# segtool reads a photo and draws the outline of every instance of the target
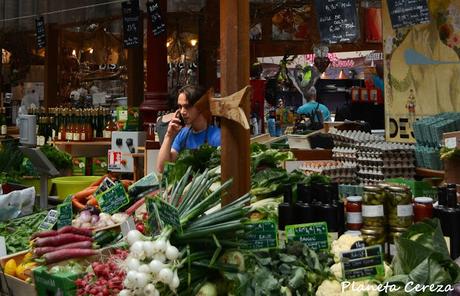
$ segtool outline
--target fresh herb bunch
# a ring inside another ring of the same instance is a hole
[[[54,146],[49,145],[45,145],[40,148],[40,149],[51,162],[52,162],[56,169],[68,169],[72,167],[72,159],[71,155],[65,152],[59,150]]]

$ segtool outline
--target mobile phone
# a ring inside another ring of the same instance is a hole
[[[181,126],[184,127],[186,125],[185,122],[184,118],[183,117],[179,111],[176,116],[178,118],[179,118]]]

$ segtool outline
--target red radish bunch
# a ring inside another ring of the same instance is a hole
[[[126,259],[128,254],[127,251],[117,249],[114,254],[102,262],[93,262],[91,265],[93,271],[87,274],[82,278],[75,281],[77,288],[77,296],[90,295],[102,296],[117,295],[123,288],[123,281],[125,278],[125,272],[121,269],[118,266],[115,262]]]

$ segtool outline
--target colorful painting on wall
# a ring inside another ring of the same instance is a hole
[[[383,12],[385,71],[385,104],[386,138],[390,141],[411,143],[415,141],[413,136],[412,125],[417,118],[444,112],[460,112],[460,0],[432,0],[428,2],[432,22],[395,29],[393,29],[388,10],[387,0],[382,2]]]

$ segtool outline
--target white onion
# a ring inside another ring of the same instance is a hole
[[[130,289],[134,288],[134,286],[133,282],[129,280],[126,277],[125,280],[123,282],[123,286],[126,288]]]
[[[145,264],[142,264],[138,269],[139,272],[144,273],[150,273],[150,270],[149,265]]]
[[[174,290],[178,288],[180,284],[180,280],[178,274],[177,275],[177,270],[175,270],[173,276],[173,277],[169,285],[172,290]]]
[[[154,242],[155,246],[154,248],[156,252],[165,252],[166,248],[166,241],[163,239],[158,239],[158,240]]]
[[[137,241],[141,241],[143,237],[142,233],[140,231],[136,230],[132,230],[128,232],[127,236],[127,240],[130,246],[134,244]]]
[[[136,283],[136,279],[138,276],[138,272],[133,270],[129,270],[126,276],[126,278],[127,280],[132,283]]]
[[[153,258],[156,260],[161,261],[159,262],[165,263],[166,259],[166,257],[164,253],[159,253],[161,252],[154,254]]]
[[[170,260],[176,260],[179,256],[179,252],[177,248],[171,245],[168,245],[165,252],[166,258]]]
[[[127,267],[128,265],[129,270],[132,270],[137,271],[138,270],[140,265],[140,261],[137,259],[132,257],[130,258],[129,258],[127,262]]]
[[[165,264],[158,260],[152,260],[149,265],[150,270],[151,272],[156,274],[158,273],[164,268]]]
[[[120,291],[118,295],[121,296],[131,296],[132,294],[130,290],[124,289]]]
[[[163,268],[159,273],[159,280],[164,283],[169,285],[171,282],[173,278],[173,273],[171,269],[167,268]]]
[[[140,259],[144,259],[142,258],[145,254],[144,253],[143,245],[143,241],[136,241],[130,248],[130,252],[136,257]]]
[[[148,284],[151,279],[149,275],[145,273],[140,272],[138,273],[137,274],[136,281],[137,287],[141,288],[142,289]]]
[[[152,284],[151,283],[147,285],[146,285],[143,291],[145,295],[150,296],[155,296],[157,291],[156,287]]]
[[[145,254],[147,258],[152,258],[155,252],[154,251],[155,244],[154,243],[150,241],[146,241],[145,243],[144,241],[143,247]]]

